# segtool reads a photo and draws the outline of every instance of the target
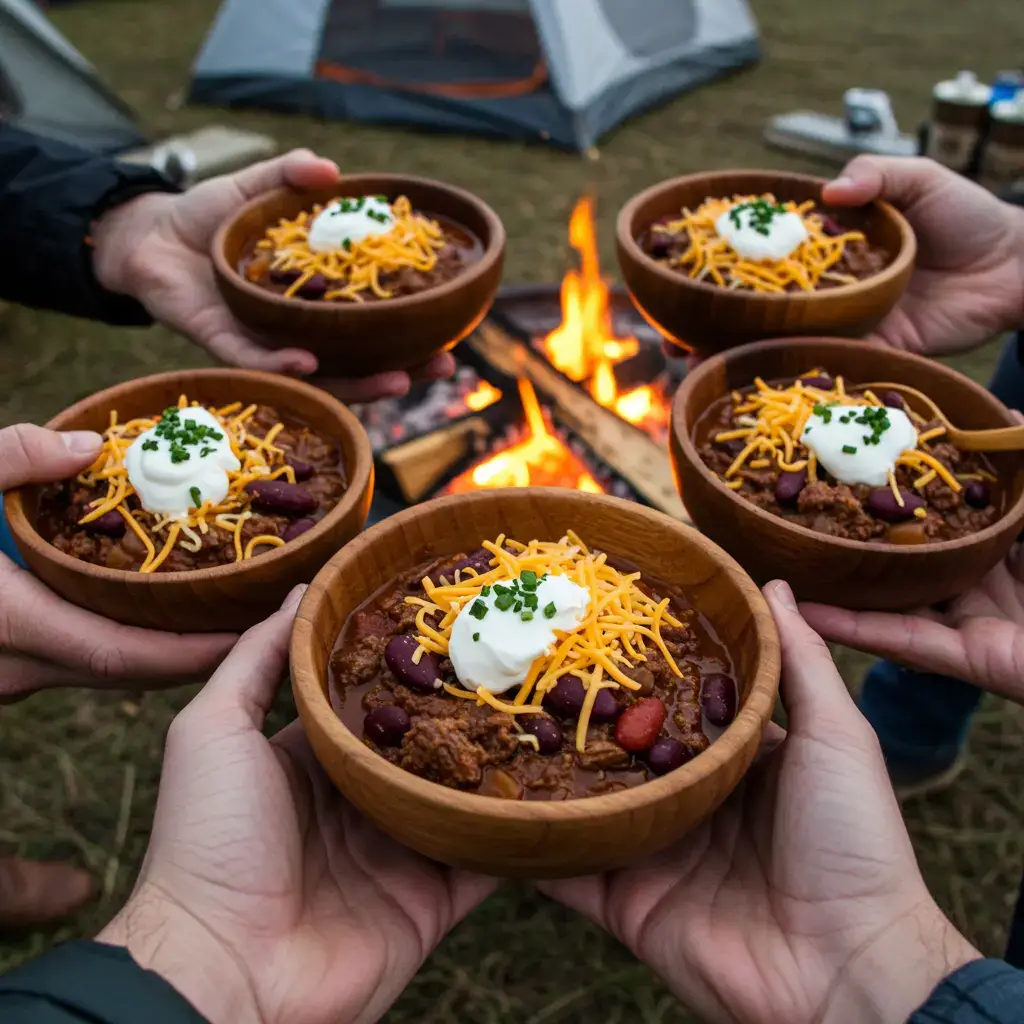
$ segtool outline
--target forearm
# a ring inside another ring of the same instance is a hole
[[[148,324],[150,320],[141,304],[103,288],[96,276],[90,239],[95,221],[114,208],[146,193],[173,191],[173,186],[153,169],[129,165],[9,127],[0,126],[0,232],[7,255],[0,279],[0,298],[18,303],[117,324]]]

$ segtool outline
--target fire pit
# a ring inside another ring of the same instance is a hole
[[[356,408],[374,447],[380,491],[394,502],[406,506],[436,494],[508,486],[559,486],[610,493],[651,505],[680,518],[688,518],[674,487],[667,451],[668,416],[672,395],[684,371],[681,361],[665,359],[660,336],[645,323],[622,290],[610,288],[600,273],[591,200],[579,201],[570,220],[569,239],[579,254],[579,269],[568,271],[560,286],[504,287],[487,320],[456,352],[459,369],[454,380],[421,385],[405,398]]]

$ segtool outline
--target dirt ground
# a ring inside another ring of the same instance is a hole
[[[216,0],[88,0],[56,11],[55,22],[139,112],[146,130],[157,137],[219,120],[270,132],[283,146],[310,145],[348,169],[392,169],[445,178],[484,196],[504,218],[509,234],[508,281],[558,280],[567,262],[565,228],[572,202],[587,187],[600,199],[602,254],[611,269],[614,211],[633,191],[666,176],[704,168],[759,165],[813,169],[812,165],[763,149],[759,133],[767,116],[799,107],[836,111],[845,87],[866,84],[889,90],[902,124],[913,127],[926,112],[930,85],[965,66],[985,75],[1020,63],[1019,0],[975,0],[969,5],[918,0],[865,0],[857,4],[810,4],[802,0],[754,0],[763,33],[764,60],[758,67],[673,102],[630,123],[605,141],[597,161],[541,148],[266,115],[236,115],[179,106],[191,61],[216,10]],[[0,969],[69,937],[92,934],[129,893],[151,823],[164,731],[189,691],[156,694],[50,693],[0,712],[0,848],[31,856],[72,858],[94,870],[103,892],[95,906],[65,927],[0,944]],[[643,966],[603,934],[523,888],[507,888],[481,908],[441,946],[387,1018],[388,1024],[448,1022],[467,1024],[595,1024],[679,1022],[693,1019]],[[949,793],[906,805],[906,817],[928,882],[941,905],[983,952],[999,955],[1021,870],[1024,757],[1024,710],[991,699],[977,717],[968,771]],[[117,381],[173,367],[204,364],[204,354],[162,330],[116,330],[46,314],[8,308],[0,316],[0,424],[45,418],[73,400]],[[959,363],[974,376],[985,379],[996,351],[990,347]],[[841,651],[838,658],[851,685],[862,675],[866,659]],[[292,714],[288,697],[279,702],[278,722]]]

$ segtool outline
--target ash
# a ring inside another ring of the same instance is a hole
[[[350,406],[367,432],[375,455],[399,443],[427,434],[470,412],[465,400],[481,383],[481,376],[469,366],[460,365],[453,378],[416,385],[405,397]]]

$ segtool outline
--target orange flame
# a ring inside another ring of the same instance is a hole
[[[644,385],[621,395],[613,368],[616,364],[635,355],[640,348],[636,338],[616,338],[612,326],[608,284],[601,276],[594,223],[593,202],[585,196],[575,206],[569,223],[569,241],[580,254],[580,271],[568,271],[563,280],[561,290],[562,324],[543,339],[542,347],[553,365],[572,380],[581,382],[589,379],[588,390],[597,403],[613,410],[622,418],[635,425],[658,426],[667,424],[668,412],[663,399],[653,388]]]
[[[510,487],[543,486],[566,486],[593,493],[603,493],[601,486],[585,468],[576,455],[550,431],[532,384],[528,379],[520,379],[518,385],[529,433],[526,439],[482,461],[453,480],[446,490],[450,493],[462,493],[476,489]]]
[[[476,389],[465,397],[465,404],[471,411],[481,411],[498,401],[502,396],[501,391],[494,387],[486,380],[481,380]]]

